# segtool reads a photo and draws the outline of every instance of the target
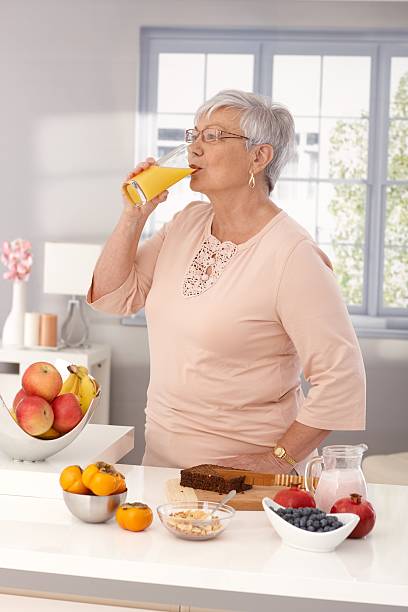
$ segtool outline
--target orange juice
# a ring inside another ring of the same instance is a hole
[[[194,170],[188,167],[181,168],[175,167],[167,167],[154,165],[145,170],[126,183],[126,189],[129,196],[134,204],[139,205],[150,200],[180,180],[192,174]]]

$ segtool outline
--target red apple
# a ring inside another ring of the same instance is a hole
[[[54,419],[53,428],[57,431],[62,434],[66,433],[73,429],[80,421],[83,415],[78,398],[74,393],[66,393],[56,397],[52,403],[52,409],[54,413]]]
[[[26,395],[18,404],[16,410],[16,418],[19,425],[29,434],[35,436],[43,434],[49,430],[53,424],[54,418],[53,410],[48,402],[44,398],[36,396],[30,396]]]
[[[25,393],[24,389],[20,389],[18,393],[16,395],[13,401],[13,410],[15,411],[20,401],[25,397],[26,397],[26,391]]]
[[[61,390],[63,382],[60,374],[56,368],[51,364],[46,362],[36,362],[29,366],[24,373],[22,380],[22,386],[27,395],[32,395],[41,397],[50,402],[56,397]]]

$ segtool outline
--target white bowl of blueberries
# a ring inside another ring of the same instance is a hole
[[[332,551],[347,538],[356,526],[360,519],[358,515],[351,513],[338,513],[328,514],[317,508],[285,508],[268,497],[262,499],[263,508],[271,524],[284,543],[295,548],[315,552],[328,552]]]

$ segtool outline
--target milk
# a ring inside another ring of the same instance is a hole
[[[340,469],[323,469],[315,492],[315,501],[318,508],[326,512],[330,512],[331,508],[335,501],[343,497],[347,497],[352,493],[358,493],[367,499],[367,489],[366,484],[361,472],[353,468],[344,468]]]

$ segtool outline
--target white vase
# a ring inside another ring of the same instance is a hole
[[[12,346],[18,348],[24,347],[24,319],[26,308],[26,288],[27,282],[17,280],[13,282],[12,308],[6,319],[3,329],[2,340],[3,346]]]

